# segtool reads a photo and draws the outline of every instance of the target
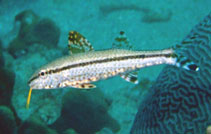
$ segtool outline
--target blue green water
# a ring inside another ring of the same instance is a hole
[[[140,0],[142,1],[134,0],[129,1],[121,0],[112,1],[104,0],[92,0],[88,1],[78,0],[68,0],[64,1],[58,0],[45,1],[39,0],[28,1],[24,0],[15,1],[9,0],[0,0],[0,134],[94,134],[190,134],[205,134],[208,128],[211,124],[211,75],[210,42],[211,37],[210,32],[210,17],[204,23],[203,20],[211,11],[211,0]],[[183,41],[188,42],[186,55],[199,64],[201,68],[199,72],[195,73],[179,69],[174,67],[162,65],[140,69],[139,76],[140,83],[136,85],[126,82],[118,76],[107,80],[100,81],[96,83],[97,87],[96,90],[86,91],[69,88],[50,90],[33,90],[30,108],[26,109],[26,101],[29,89],[27,83],[31,75],[39,68],[43,65],[57,58],[68,54],[67,43],[68,45],[68,32],[72,30],[78,31],[88,39],[96,50],[112,48],[112,44],[120,31],[124,31],[135,50],[152,50],[168,48]],[[194,26],[202,22],[199,28]]]

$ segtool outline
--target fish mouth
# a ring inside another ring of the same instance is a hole
[[[30,85],[30,83],[34,80],[38,78],[38,76],[33,76],[35,77],[31,77],[28,82],[28,85]]]

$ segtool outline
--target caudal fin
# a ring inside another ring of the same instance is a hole
[[[192,61],[187,58],[188,57],[182,56],[178,56],[176,59],[176,66],[181,67],[187,70],[195,71],[199,71],[199,67]]]
[[[205,17],[203,21],[202,21],[193,28],[191,32],[187,35],[187,37],[183,39],[180,43],[173,48],[178,55],[179,55],[177,58],[177,66],[179,66],[189,70],[197,71],[199,70],[199,66],[194,63],[194,62],[187,58],[189,57],[186,56],[193,54],[191,53],[193,52],[189,51],[189,47],[193,48],[193,45],[200,45],[209,44],[210,33],[211,29],[210,25],[211,23],[211,13],[209,13],[209,15]],[[185,51],[185,55],[184,53]],[[198,58],[197,56],[196,58]],[[199,64],[198,62],[197,64]]]
[[[177,67],[181,67],[187,70],[195,71],[199,71],[199,66],[196,64],[186,56],[183,56],[186,54],[184,54],[187,49],[186,47],[181,44],[182,45],[177,45],[172,48],[174,51],[174,55],[173,55],[176,59],[176,65]]]

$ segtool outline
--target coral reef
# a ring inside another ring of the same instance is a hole
[[[15,134],[17,128],[16,125],[15,117],[13,113],[8,107],[4,106],[0,106],[0,133],[3,134]]]
[[[48,48],[56,47],[59,40],[60,35],[60,31],[59,29],[53,21],[47,18],[43,18],[43,19],[38,16],[31,10],[26,10],[16,15],[15,20],[16,24],[18,21],[20,24],[20,29],[18,34],[16,38],[10,42],[8,50],[10,54],[14,56],[14,57],[18,57],[26,53],[28,49],[29,46],[36,43],[45,45]]]
[[[183,54],[188,57],[200,67],[200,70],[197,72],[189,71],[171,66],[168,66],[164,68],[153,87],[140,106],[134,122],[133,126],[131,130],[131,134],[147,134],[145,133],[155,134],[159,133],[166,134],[205,134],[206,132],[207,126],[211,124],[211,111],[210,113],[211,105],[211,78],[211,59],[210,55],[211,47],[211,12],[202,22],[195,26],[188,36],[180,44],[185,48],[178,50]]]
[[[72,90],[70,91],[64,96],[63,101],[63,106],[62,108],[61,117],[51,126],[62,132],[69,128],[73,128],[77,133],[82,134],[92,134],[96,132],[101,130],[102,128],[106,127],[110,129],[114,132],[115,132],[119,131],[120,127],[120,126],[116,120],[111,117],[108,113],[108,104],[103,95],[99,90],[100,89],[95,89],[88,91]]]
[[[18,134],[56,134],[58,133],[54,130],[47,127],[47,125],[40,120],[38,116],[34,115],[32,116],[28,119],[22,123],[18,130]]]

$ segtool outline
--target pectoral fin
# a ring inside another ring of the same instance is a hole
[[[93,84],[87,83],[83,83],[85,84],[81,84],[72,86],[72,87],[82,89],[88,89],[95,88],[97,87]]]
[[[76,31],[70,31],[69,33],[68,42],[68,46],[70,53],[71,54],[80,53],[89,51],[93,51],[94,49],[89,41],[81,34]]]
[[[134,71],[133,72],[125,73],[120,75],[120,77],[124,79],[129,82],[136,84],[138,84],[138,72]]]

